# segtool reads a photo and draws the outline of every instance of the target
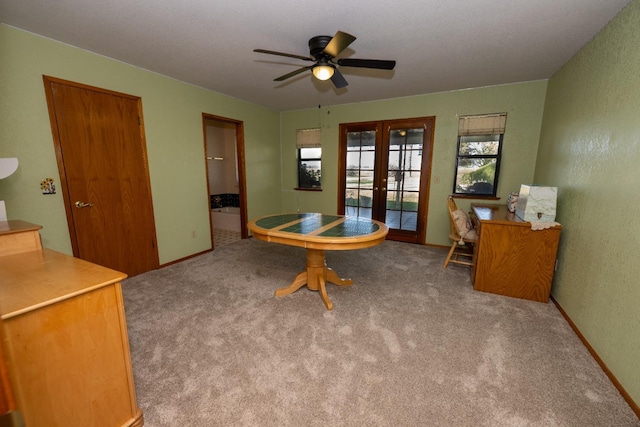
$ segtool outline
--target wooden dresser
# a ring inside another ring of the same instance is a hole
[[[121,285],[125,274],[41,247],[39,232],[39,226],[19,221],[0,222],[0,311],[3,352],[16,405],[28,427],[83,426],[108,427],[143,426],[143,417],[136,400]]]
[[[475,290],[493,293],[540,302],[548,302],[556,263],[556,259],[561,230],[561,225],[542,230],[532,230],[530,222],[523,221],[508,211],[507,206],[471,204],[472,218],[479,236],[474,248],[475,267],[472,272],[473,285]]]

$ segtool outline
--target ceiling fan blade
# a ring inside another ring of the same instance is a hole
[[[294,71],[274,79],[274,81],[282,81],[292,77],[305,71],[309,70],[314,67],[312,66],[308,66],[296,70]]]
[[[336,88],[341,88],[345,87],[349,84],[348,83],[340,71],[336,68],[335,67],[333,76],[331,78],[332,83],[334,84]]]
[[[287,57],[294,58],[307,61],[315,61],[312,58],[294,54],[291,54],[261,49],[254,49],[254,52],[274,55]]]
[[[368,68],[389,70],[393,70],[396,64],[396,61],[390,60],[383,60],[363,59],[343,58],[337,60],[338,65],[342,66]]]
[[[342,31],[338,31],[324,49],[323,52],[335,58],[347,47],[356,39],[356,37]]]

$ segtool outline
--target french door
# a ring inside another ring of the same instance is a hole
[[[384,222],[389,228],[388,239],[417,243],[424,243],[426,236],[426,222],[428,206],[429,185],[435,117],[346,124],[340,124],[339,188],[338,213],[350,216],[369,218]]]

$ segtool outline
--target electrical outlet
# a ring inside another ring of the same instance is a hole
[[[435,177],[434,175],[434,184],[439,184],[440,182],[440,178],[437,174]]]

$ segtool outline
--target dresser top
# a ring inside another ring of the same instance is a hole
[[[24,221],[20,220],[10,220],[6,221],[0,221],[0,235],[18,233],[22,232],[38,230],[42,228],[42,226]]]
[[[126,274],[48,249],[40,251],[33,251],[0,257],[0,315],[3,320],[97,289],[120,281],[127,277]]]

